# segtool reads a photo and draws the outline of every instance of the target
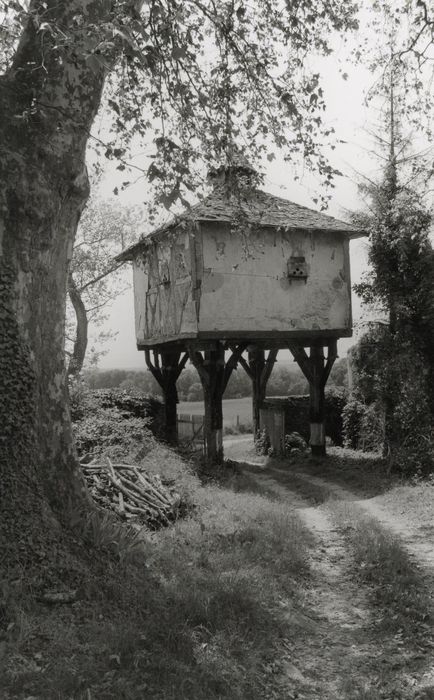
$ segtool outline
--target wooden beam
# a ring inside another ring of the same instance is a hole
[[[252,370],[245,358],[241,357],[240,355],[239,362],[250,378],[251,379],[255,378]]]
[[[265,398],[266,385],[271,375],[274,365],[276,361],[278,352],[278,348],[270,349],[263,369],[261,374],[260,381],[261,389],[264,393]]]
[[[178,379],[187,362],[189,358],[189,356],[188,352],[185,352],[183,357],[182,358],[179,362],[177,369],[177,377]]]
[[[234,369],[236,369],[238,362],[239,362],[243,352],[247,348],[247,343],[243,343],[236,347],[232,350],[232,354],[228,361],[226,362],[224,372],[224,376],[223,383],[224,383],[223,390],[223,394],[226,389],[229,380]]]
[[[152,363],[150,353],[150,349],[146,348],[144,352],[145,356],[145,360],[148,368],[151,372],[154,377],[162,389],[163,387],[163,379],[162,374],[160,369],[159,369]],[[155,350],[154,355],[155,357]]]
[[[288,343],[288,347],[295,360],[299,366],[309,383],[313,381],[313,377],[309,357],[305,351],[304,347],[294,344]]]
[[[203,384],[209,385],[210,379],[208,374],[205,368],[205,363],[201,353],[192,345],[188,345],[187,348],[188,355],[191,362],[196,369]]]
[[[338,356],[337,353],[337,341],[334,339],[329,342],[328,347],[327,359],[323,375],[323,381],[325,387],[328,379],[334,363]]]

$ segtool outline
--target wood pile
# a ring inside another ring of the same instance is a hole
[[[93,461],[89,463],[82,463],[81,467],[89,489],[94,500],[101,507],[115,511],[122,519],[130,521],[137,521],[154,529],[167,525],[177,517],[180,501],[180,495],[166,487],[159,476],[143,472],[137,466],[126,464],[113,464],[108,458],[106,464]]]

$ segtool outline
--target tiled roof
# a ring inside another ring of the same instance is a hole
[[[121,253],[117,259],[122,260],[130,259],[132,253],[146,241],[162,235],[182,221],[208,221],[229,223],[233,221],[242,213],[246,218],[248,222],[258,226],[311,231],[335,231],[354,237],[364,235],[364,232],[354,226],[323,213],[256,189],[250,192],[248,196],[240,199],[228,196],[226,187],[216,187],[211,194],[200,202],[146,236],[137,243]]]
[[[264,226],[301,229],[306,230],[329,230],[355,233],[357,229],[353,226],[327,215],[259,190],[255,190],[246,198],[241,200],[241,204],[234,199],[230,200],[225,194],[223,188],[217,188],[201,202],[191,208],[190,212],[186,212],[187,217],[191,217],[197,220],[218,221],[231,222],[240,209],[247,218],[249,222]]]

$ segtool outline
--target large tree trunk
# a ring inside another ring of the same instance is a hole
[[[56,36],[48,29],[40,30],[30,18],[21,38],[11,69],[0,80],[0,361],[0,513],[0,548],[7,564],[43,561],[51,551],[47,543],[57,535],[61,515],[84,504],[87,496],[74,453],[68,404],[64,354],[64,324],[68,266],[77,225],[88,194],[85,155],[88,134],[100,102],[106,69],[87,61],[82,42],[92,51],[91,30],[85,35],[76,30],[76,43],[55,50]],[[52,1],[31,1],[30,12],[43,12],[45,23],[70,28],[75,14],[96,24],[109,19],[111,4],[100,0]]]

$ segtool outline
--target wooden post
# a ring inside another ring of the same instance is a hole
[[[246,345],[240,346],[233,351],[229,360],[225,364],[225,349],[223,343],[217,342],[212,348],[205,350],[203,356],[193,345],[189,346],[188,350],[191,361],[197,369],[203,387],[205,412],[204,421],[204,456],[206,461],[210,463],[221,462],[223,458],[223,409],[222,405],[223,395],[232,372],[236,367],[239,357]]]
[[[172,350],[160,350],[154,349],[153,353],[155,362],[151,362],[150,351],[146,348],[145,353],[146,364],[159,384],[163,392],[165,415],[165,436],[168,442],[172,444],[176,444],[178,439],[177,418],[177,409],[178,397],[176,385],[177,380],[188,359],[188,355],[186,352],[180,361],[181,352]]]
[[[220,462],[223,458],[223,413],[222,402],[224,389],[223,385],[224,365],[224,349],[220,342],[215,350],[205,351],[204,366],[206,369],[209,381],[204,384],[204,404],[205,408],[204,425],[204,449],[205,459],[209,462]]]
[[[321,456],[326,454],[325,435],[325,386],[334,362],[337,356],[337,341],[334,339],[329,341],[327,345],[328,351],[326,363],[322,344],[310,346],[310,355],[308,356],[303,346],[289,345],[289,349],[309,383],[310,393],[310,443],[312,454]]]
[[[252,409],[253,427],[254,435],[256,436],[260,428],[260,406],[265,396],[266,387],[261,384],[261,379],[265,366],[265,350],[258,348],[254,348],[248,352],[248,360],[251,371],[252,391]]]
[[[325,391],[325,382],[323,382],[324,354],[322,346],[312,346],[310,349],[310,356],[311,380],[309,381],[310,397],[310,408],[309,412],[310,426],[310,442],[311,450],[313,455],[322,456],[326,455],[324,415]]]
[[[240,356],[239,360],[252,382],[252,411],[254,435],[256,435],[260,428],[260,407],[265,399],[267,384],[277,357],[278,349],[271,349],[268,354],[267,359],[265,359],[265,352],[262,348],[254,347],[248,351],[248,362]]]

